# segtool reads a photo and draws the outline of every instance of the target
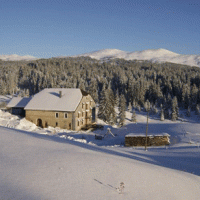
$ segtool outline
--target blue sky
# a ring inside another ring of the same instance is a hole
[[[163,48],[181,54],[200,54],[200,0],[97,0],[5,0],[1,0],[0,11],[0,55],[5,54],[31,55],[40,58],[44,58],[53,57],[61,55],[74,55],[102,49],[112,48],[127,51],[139,51],[147,49],[154,49]]]

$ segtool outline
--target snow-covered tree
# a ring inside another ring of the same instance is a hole
[[[102,91],[101,91],[99,104],[98,117],[103,120],[106,121],[107,118],[106,113],[107,98],[105,89],[104,87]]]
[[[161,107],[160,120],[163,121],[164,121],[164,111],[161,103]]]
[[[177,97],[175,96],[172,101],[172,107],[171,112],[172,110],[171,115],[171,117],[173,121],[176,121],[178,118],[179,114],[179,110],[178,106]]]
[[[123,94],[120,95],[119,110],[119,125],[122,126],[124,125],[125,119],[126,115],[125,117],[126,106],[126,102],[125,98]]]
[[[135,108],[132,112],[131,121],[133,122],[137,122],[135,110]]]
[[[114,107],[115,106],[115,102],[114,95],[111,89],[107,89],[103,88],[103,90],[102,90],[99,104],[99,108],[98,117],[105,121],[106,122],[113,124],[116,122],[116,115]]]
[[[190,107],[188,107],[186,115],[189,117],[191,116],[191,111]]]

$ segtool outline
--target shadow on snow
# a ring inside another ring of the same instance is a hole
[[[144,151],[144,148],[141,147],[137,148],[125,148],[127,147],[121,148],[113,149],[106,147],[102,147],[88,144],[66,139],[53,135],[43,135],[32,132],[23,131],[21,130],[17,130],[12,128],[0,127],[3,129],[10,130],[28,135],[37,138],[45,140],[53,141],[61,143],[65,143],[77,146],[86,149],[90,150],[123,157],[136,160],[142,162],[169,168],[183,171],[194,174],[199,176],[200,174],[199,165],[200,167],[200,148],[198,149],[194,146],[178,147],[174,147],[170,145],[168,149],[165,149],[165,147],[152,148],[148,148],[148,151]],[[142,130],[136,126],[145,126],[145,124],[135,124],[133,131],[133,124],[128,125],[120,129],[123,129],[123,133],[115,138],[125,135],[130,132],[130,128],[132,133],[138,133],[137,130]],[[172,132],[175,124],[165,124],[165,128],[163,131],[167,132],[173,137],[179,137],[182,135],[182,131],[177,132],[173,134]],[[160,133],[158,129],[162,130],[162,124],[150,124],[149,129],[149,133]],[[112,132],[117,135],[119,129],[112,128]],[[88,134],[81,134],[86,137]],[[183,152],[179,152],[182,148]],[[190,152],[194,150],[194,153]]]

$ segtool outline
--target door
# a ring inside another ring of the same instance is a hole
[[[42,121],[43,120],[39,119],[37,121],[37,126],[39,126],[39,127],[43,128]]]
[[[71,123],[69,123],[69,130],[71,130]]]
[[[95,108],[96,107],[92,108],[92,122],[93,124],[96,120],[96,113]]]

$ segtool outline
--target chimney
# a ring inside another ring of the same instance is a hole
[[[61,99],[62,95],[62,91],[59,91],[59,96]]]

